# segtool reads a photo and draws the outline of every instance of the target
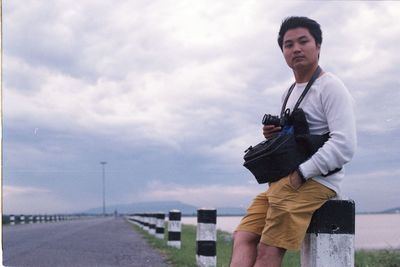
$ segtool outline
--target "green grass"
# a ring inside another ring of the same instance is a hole
[[[196,226],[182,224],[181,245],[181,249],[172,248],[167,245],[167,239],[158,239],[148,233],[137,226],[133,225],[136,230],[141,233],[151,246],[159,250],[166,258],[169,265],[173,267],[196,267],[196,260],[195,256],[196,252]],[[400,250],[378,250],[376,251],[356,251],[355,256],[355,267],[400,267]],[[232,244],[231,235],[230,233],[217,230],[217,267],[228,267],[230,261]],[[300,267],[300,256],[299,252],[288,251],[285,255],[282,266],[285,267]]]
[[[360,250],[355,253],[355,257],[356,267],[400,267],[400,250],[382,250],[368,251]]]

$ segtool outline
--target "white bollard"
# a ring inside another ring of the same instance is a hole
[[[10,225],[15,225],[15,216],[14,215],[10,215]]]
[[[21,225],[24,224],[25,224],[25,216],[24,215],[20,215],[19,220],[19,221]]]
[[[169,212],[168,233],[168,238],[167,245],[177,248],[181,249],[181,212],[178,210],[172,210],[170,211]]]
[[[216,230],[216,223],[217,213],[216,209],[198,209],[197,214],[197,229],[196,238],[197,242],[196,247],[196,257],[197,265],[203,267],[215,267],[217,263],[216,260],[216,243],[217,239]]]
[[[328,267],[332,266],[339,267],[354,267],[354,244],[355,222],[355,205],[353,200],[329,200],[319,209],[314,214],[301,248],[301,267]]]
[[[156,222],[156,230],[155,228],[156,237],[159,239],[164,239],[164,230],[165,218],[165,214],[163,213],[157,213],[156,216],[157,221]]]
[[[145,229],[148,233],[150,230],[150,215],[147,213],[145,213],[144,216],[144,231]]]
[[[149,228],[150,228],[149,232],[150,234],[155,236],[156,232],[156,217],[155,213],[151,213],[150,216],[150,224]]]

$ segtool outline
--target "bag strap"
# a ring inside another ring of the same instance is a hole
[[[311,78],[307,84],[301,95],[297,101],[294,107],[292,112],[297,109],[307,93],[314,82],[319,76],[322,71],[322,69],[318,66]],[[281,113],[281,117],[283,117],[289,97],[293,90],[296,84],[297,83],[293,83],[289,89],[288,93],[285,98],[284,102],[282,106]]]

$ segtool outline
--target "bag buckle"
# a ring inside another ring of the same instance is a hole
[[[246,153],[254,148],[252,147],[254,146],[250,146],[243,152]]]

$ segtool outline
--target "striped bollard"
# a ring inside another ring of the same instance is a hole
[[[2,223],[3,225],[10,224],[10,216],[8,215],[2,215]]]
[[[140,224],[141,228],[145,230],[146,224],[145,226],[146,222],[145,215],[146,214],[143,213],[139,214],[139,216]]]
[[[157,213],[156,216],[157,221],[156,222],[156,230],[155,228],[156,237],[159,239],[164,239],[164,230],[165,218],[165,214],[163,213]]]
[[[338,267],[354,267],[354,245],[355,223],[355,204],[353,200],[329,200],[319,209],[314,213],[306,235],[302,244],[301,253],[301,267],[308,267],[333,266]]]
[[[216,209],[198,209],[197,214],[197,229],[196,238],[197,242],[196,247],[196,257],[197,265],[203,267],[212,267],[216,266],[216,221],[217,213]]]
[[[150,230],[149,232],[150,234],[155,236],[156,234],[156,217],[155,213],[151,213],[150,216]]]
[[[169,211],[168,232],[168,238],[167,245],[173,247],[180,249],[181,247],[181,212],[178,210],[173,210]]]
[[[24,215],[20,215],[19,220],[20,218],[20,224],[25,224],[25,216]]]
[[[32,216],[34,215],[30,215],[28,219],[29,223],[29,224],[33,224],[34,217]]]
[[[148,233],[150,229],[150,218],[148,213],[145,213],[144,216],[144,231],[145,229]]]
[[[15,225],[15,216],[14,215],[10,215],[10,225]]]

